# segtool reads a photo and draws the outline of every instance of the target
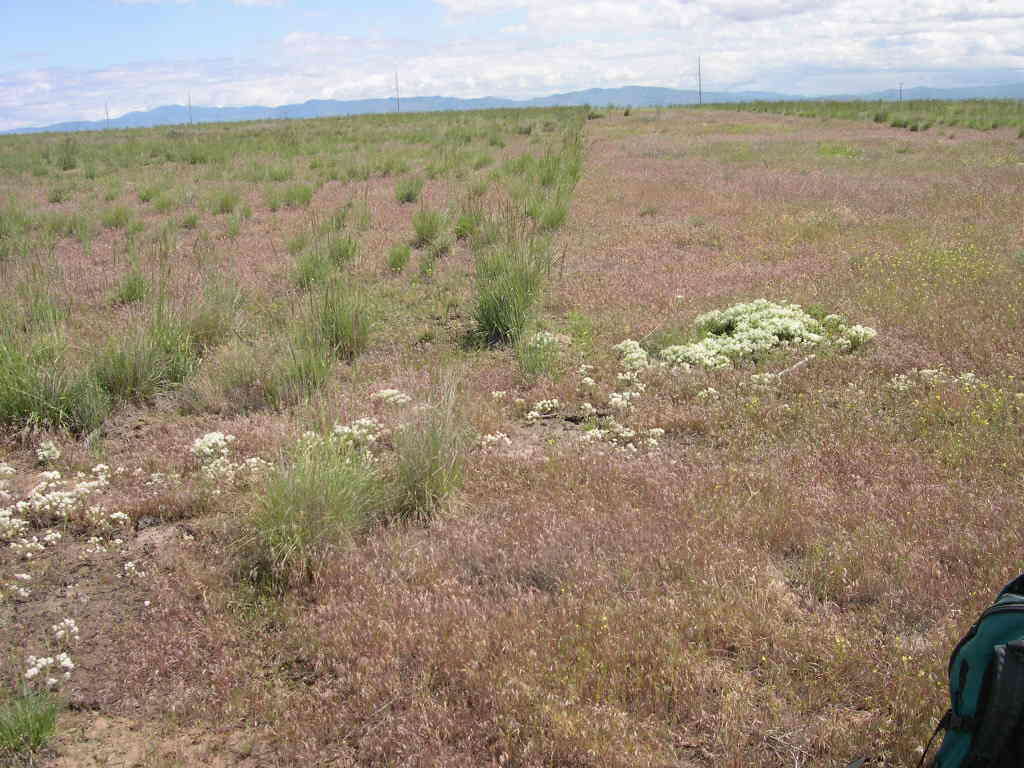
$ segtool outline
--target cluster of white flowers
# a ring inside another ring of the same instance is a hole
[[[570,339],[563,334],[556,334],[545,331],[539,331],[532,336],[528,343],[537,346],[563,346],[570,343]]]
[[[345,425],[336,423],[333,428],[332,433],[335,439],[352,447],[367,449],[379,440],[385,433],[385,428],[379,421],[371,417],[364,417]]]
[[[540,400],[534,403],[532,408],[526,415],[527,421],[532,421],[553,413],[561,407],[561,403],[558,398]]]
[[[695,343],[665,347],[659,354],[665,366],[687,370],[692,366],[708,369],[728,368],[738,361],[755,357],[776,347],[793,345],[814,346],[825,343],[832,343],[841,350],[850,351],[873,339],[878,333],[873,329],[858,325],[849,326],[840,315],[828,315],[821,323],[796,304],[778,304],[762,298],[752,302],[738,304],[723,310],[716,310],[697,316],[695,327],[702,340]]]
[[[649,367],[650,363],[649,357],[647,353],[641,346],[639,342],[631,339],[626,339],[613,347],[613,350],[619,353],[622,358],[622,364],[628,370],[637,370]]]
[[[410,396],[399,390],[395,389],[384,389],[373,393],[370,399],[374,401],[380,401],[386,404],[400,405],[408,403],[413,399]]]
[[[230,446],[237,438],[233,435],[227,434],[217,431],[207,433],[193,442],[191,452],[204,463],[212,461],[218,458],[226,458],[230,452]]]
[[[912,388],[913,382],[910,377],[904,374],[895,374],[888,383],[889,388],[895,391],[902,392],[907,391]]]
[[[31,575],[27,573],[14,573],[10,582],[0,582],[0,597],[7,595],[22,599],[26,599],[31,595],[31,590],[27,585],[32,579]]]
[[[202,463],[201,472],[204,479],[213,486],[213,493],[218,496],[225,488],[244,487],[255,482],[272,468],[271,464],[258,457],[251,457],[237,463],[231,460],[231,445],[237,438],[233,435],[216,432],[212,432],[194,440],[191,451]],[[164,482],[166,476],[160,476],[160,483]]]
[[[584,401],[579,406],[581,412],[584,418],[590,418],[597,414],[597,410],[590,402]]]
[[[177,473],[168,474],[159,472],[152,472],[149,476],[144,485],[151,488],[161,488],[175,484],[180,482],[181,476]]]
[[[636,399],[641,393],[628,390],[621,392],[611,392],[608,398],[608,402],[610,407],[620,410],[628,410],[632,405],[632,400]]]
[[[118,511],[110,513],[101,505],[91,505],[85,509],[82,515],[82,520],[89,528],[102,531],[117,528],[126,527],[130,522],[130,518],[126,513]]]
[[[202,474],[213,486],[245,487],[253,483],[272,469],[273,465],[259,457],[250,457],[241,462],[232,462],[228,457],[220,457],[202,466]],[[214,493],[219,493],[220,487],[214,489]]]
[[[593,427],[583,432],[583,439],[588,442],[601,441],[607,442],[627,453],[635,453],[641,448],[653,449],[657,447],[659,439],[664,435],[664,430],[660,428],[652,428],[638,431],[620,423],[613,417],[603,417]]]
[[[10,543],[9,548],[23,559],[28,560],[32,559],[35,555],[45,551],[46,546],[53,544],[60,540],[62,536],[60,532],[53,530],[44,532],[41,536],[21,537],[15,539]]]
[[[752,374],[749,380],[753,385],[761,387],[769,387],[778,382],[780,378],[778,374],[767,372],[761,373]]]
[[[144,570],[140,569],[134,561],[126,561],[123,566],[123,573],[118,575],[119,578],[123,577],[130,578],[144,578],[148,575]]]
[[[696,397],[700,400],[705,401],[711,401],[718,400],[720,396],[718,390],[712,387],[706,387],[697,393]]]
[[[507,396],[507,391],[501,390],[497,390],[491,392],[492,399],[497,400],[504,400]]]
[[[495,446],[511,446],[511,439],[504,432],[496,432],[494,433],[486,434],[482,436],[480,442],[482,448],[486,449]]]
[[[92,494],[107,487],[109,483],[110,468],[104,464],[99,464],[92,468],[92,478],[82,473],[77,473],[73,486],[63,479],[60,472],[50,471],[41,473],[39,482],[30,492],[27,498],[5,508],[0,508],[0,537],[11,538],[23,532],[28,526],[28,519],[40,522],[53,520],[66,521],[77,511],[85,508],[87,498]]]
[[[81,559],[87,559],[89,555],[107,553],[107,545],[98,536],[91,536],[88,540],[86,545],[81,554]],[[116,546],[122,544],[121,539],[117,538],[110,543]]]
[[[55,461],[60,458],[61,452],[57,446],[51,441],[46,441],[37,446],[36,454],[38,461],[42,464],[46,464]]]
[[[45,676],[45,684],[48,689],[56,688],[62,680],[49,675],[51,669],[58,668],[53,671],[61,675],[64,680],[68,680],[75,666],[69,654],[61,651],[56,657],[38,657],[30,655],[26,660],[26,670],[24,674],[25,679],[31,681]]]
[[[971,391],[978,387],[981,383],[978,376],[973,372],[964,372],[958,375],[953,375],[941,368],[936,369],[913,369],[907,374],[895,374],[887,384],[890,389],[901,392],[911,390],[916,384],[916,379],[928,386],[950,385],[959,387],[966,391]]]
[[[844,351],[851,351],[874,339],[877,335],[877,330],[863,326],[858,324],[842,329],[832,342],[839,348]]]
[[[64,642],[70,642],[79,638],[79,630],[76,622],[70,618],[64,618],[62,621],[51,626],[51,631],[53,632],[55,640],[59,643]]]

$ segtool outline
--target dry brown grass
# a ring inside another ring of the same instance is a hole
[[[877,339],[852,355],[820,353],[774,382],[758,385],[751,373],[785,370],[808,355],[782,352],[756,367],[675,375],[653,369],[628,424],[667,431],[656,450],[629,457],[603,443],[581,444],[579,426],[562,418],[525,422],[530,403],[557,396],[568,416],[582,398],[577,374],[523,379],[509,350],[466,347],[473,304],[473,258],[465,243],[441,260],[431,279],[386,273],[387,247],[410,238],[413,209],[395,201],[393,178],[323,184],[312,207],[325,216],[352,198],[367,199],[373,218],[348,277],[375,293],[378,326],[365,356],[335,369],[323,390],[292,408],[236,414],[229,407],[182,411],[179,392],[114,413],[92,445],[58,434],[68,471],[101,459],[146,471],[117,477],[102,502],[157,524],[130,534],[129,553],[82,560],[78,533],[39,558],[32,599],[0,606],[0,645],[15,656],[2,675],[13,682],[19,656],[43,643],[50,623],[75,614],[82,629],[70,702],[105,718],[130,718],[159,745],[167,733],[189,734],[225,764],[392,766],[840,766],[857,754],[875,754],[886,765],[911,765],[944,706],[945,659],[953,643],[1001,584],[1020,570],[1024,489],[1021,304],[1024,276],[1018,145],[999,136],[912,134],[876,125],[688,110],[615,116],[587,123],[586,161],[565,228],[558,234],[540,324],[570,337],[564,369],[586,362],[606,395],[620,366],[610,347],[627,337],[662,345],[686,337],[697,314],[761,296],[842,313],[879,331]],[[512,445],[469,451],[463,489],[453,505],[427,524],[372,527],[323,570],[317,581],[279,596],[250,581],[238,545],[259,487],[211,495],[188,446],[212,429],[237,434],[236,454],[276,460],[302,431],[373,414],[393,428],[408,419],[403,409],[368,401],[373,391],[397,387],[423,403],[442,369],[457,373],[461,411],[477,433],[508,433]],[[235,277],[248,297],[234,336],[258,345],[289,321],[296,298],[289,286],[287,241],[310,224],[308,211],[266,209],[255,185],[242,197],[254,210],[235,240],[214,234],[212,252],[200,256],[186,231],[169,263],[175,293],[185,301],[213,268]],[[128,323],[128,312],[104,305],[123,232],[99,234],[89,255],[68,239],[55,249],[82,342]],[[11,431],[4,449],[24,493],[34,472],[32,450],[45,435]],[[423,205],[439,209],[461,200],[471,176],[434,178],[422,190]],[[95,752],[96,730],[57,742],[62,766]],[[509,126],[500,158],[539,148]],[[114,578],[127,556],[146,564],[146,580]],[[155,489],[144,481],[152,471],[182,474],[182,485]],[[33,205],[47,206],[45,179],[31,187]],[[854,158],[821,151],[822,145],[852,147]],[[914,370],[940,368],[947,373],[929,382]],[[137,759],[159,766],[162,746]],[[0,569],[22,567],[5,551]],[[487,206],[504,199],[495,182]]]

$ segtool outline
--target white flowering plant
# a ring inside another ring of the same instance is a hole
[[[751,302],[737,304],[723,310],[716,310],[697,316],[694,326],[700,340],[695,343],[667,346],[658,353],[665,366],[687,370],[696,367],[710,370],[728,368],[742,361],[756,361],[772,350],[781,347],[801,347],[808,348],[830,345],[841,351],[850,352],[872,340],[877,334],[875,330],[861,325],[850,325],[839,315],[828,315],[820,321],[796,304],[779,304],[762,298]],[[627,340],[618,346],[630,345],[629,349],[640,346],[637,342]]]

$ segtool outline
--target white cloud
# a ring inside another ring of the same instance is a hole
[[[0,127],[102,117],[104,100],[110,102],[111,114],[183,101],[191,91],[193,104],[271,106],[317,98],[353,99],[391,95],[395,69],[399,72],[403,96],[429,95],[526,97],[586,88],[635,84],[693,88],[697,55],[702,56],[706,90],[759,90],[813,94],[864,92],[897,85],[953,86],[1024,80],[1024,52],[1020,40],[1024,9],[1019,0],[902,0],[646,0],[435,0],[451,13],[446,30],[454,39],[425,41],[292,32],[248,60],[223,59],[153,63],[95,71],[35,69],[0,76]],[[456,37],[471,14],[476,37]],[[493,33],[481,33],[493,15]]]

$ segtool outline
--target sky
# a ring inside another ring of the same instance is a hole
[[[313,99],[379,98],[393,95],[396,71],[403,96],[434,96],[526,98],[589,88],[636,85],[694,89],[699,54],[705,91],[768,91],[803,95],[846,94],[915,86],[950,87],[1024,82],[1024,0],[475,0],[361,0],[353,3],[318,0],[0,0],[0,130],[103,117],[188,101],[201,106],[283,105]]]

